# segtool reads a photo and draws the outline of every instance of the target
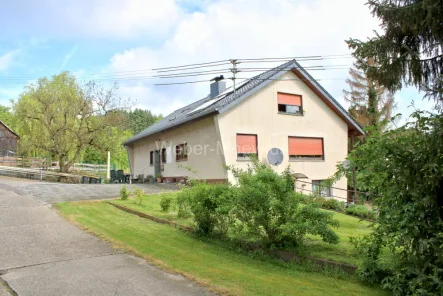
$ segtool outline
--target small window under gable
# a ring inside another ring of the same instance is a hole
[[[302,96],[300,95],[278,92],[277,95],[278,107],[278,111],[279,113],[288,114],[299,115],[303,115],[302,102]]]

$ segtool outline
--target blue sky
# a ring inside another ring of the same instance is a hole
[[[120,95],[133,99],[134,106],[150,109],[157,113],[166,113],[205,96],[209,91],[209,85],[204,83],[176,86],[153,87],[154,79],[145,79],[152,74],[151,68],[236,58],[277,57],[323,55],[341,55],[350,53],[344,41],[350,37],[365,39],[378,29],[378,22],[372,18],[364,0],[275,0],[271,1],[259,0],[218,1],[194,0],[164,0],[160,1],[144,0],[99,0],[57,1],[53,0],[31,1],[3,1],[0,13],[0,104],[7,105],[11,99],[16,99],[26,85],[36,78],[53,75],[62,71],[71,71],[81,80],[94,78],[105,84],[118,82]],[[346,86],[347,69],[310,72],[315,78],[322,79],[321,84],[340,102],[344,103],[342,91]],[[422,99],[422,95],[412,88],[408,88],[396,94],[398,108],[395,112],[404,113],[403,121],[412,110],[409,106],[414,102],[416,109],[431,109],[432,103]],[[303,66],[318,65],[328,66],[337,65],[351,66],[352,59],[345,58],[317,61],[302,62]],[[167,82],[211,79],[213,74],[206,77],[174,79]],[[243,73],[242,76],[250,77],[253,73]],[[127,77],[138,78],[131,81]]]

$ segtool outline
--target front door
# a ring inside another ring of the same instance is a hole
[[[161,173],[160,168],[160,152],[161,151],[158,150],[154,151],[154,176],[156,177]]]

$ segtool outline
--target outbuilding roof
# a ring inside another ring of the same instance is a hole
[[[19,134],[17,134],[10,128],[2,121],[0,119],[0,124],[2,125],[14,135],[18,138],[21,138],[17,135]]]
[[[185,123],[196,120],[208,115],[215,113],[221,114],[231,109],[264,87],[276,80],[289,71],[291,71],[313,91],[332,109],[347,123],[349,133],[357,136],[364,134],[363,129],[350,115],[296,60],[295,59],[283,64],[249,79],[239,85],[234,92],[232,87],[227,90],[215,98],[208,96],[175,111],[164,118],[123,143],[125,146],[146,137],[178,126]]]

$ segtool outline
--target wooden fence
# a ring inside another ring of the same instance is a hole
[[[17,167],[32,168],[46,168],[47,164],[46,159],[42,158],[28,158],[18,157],[2,156],[4,157],[0,157],[0,165],[3,166]]]

